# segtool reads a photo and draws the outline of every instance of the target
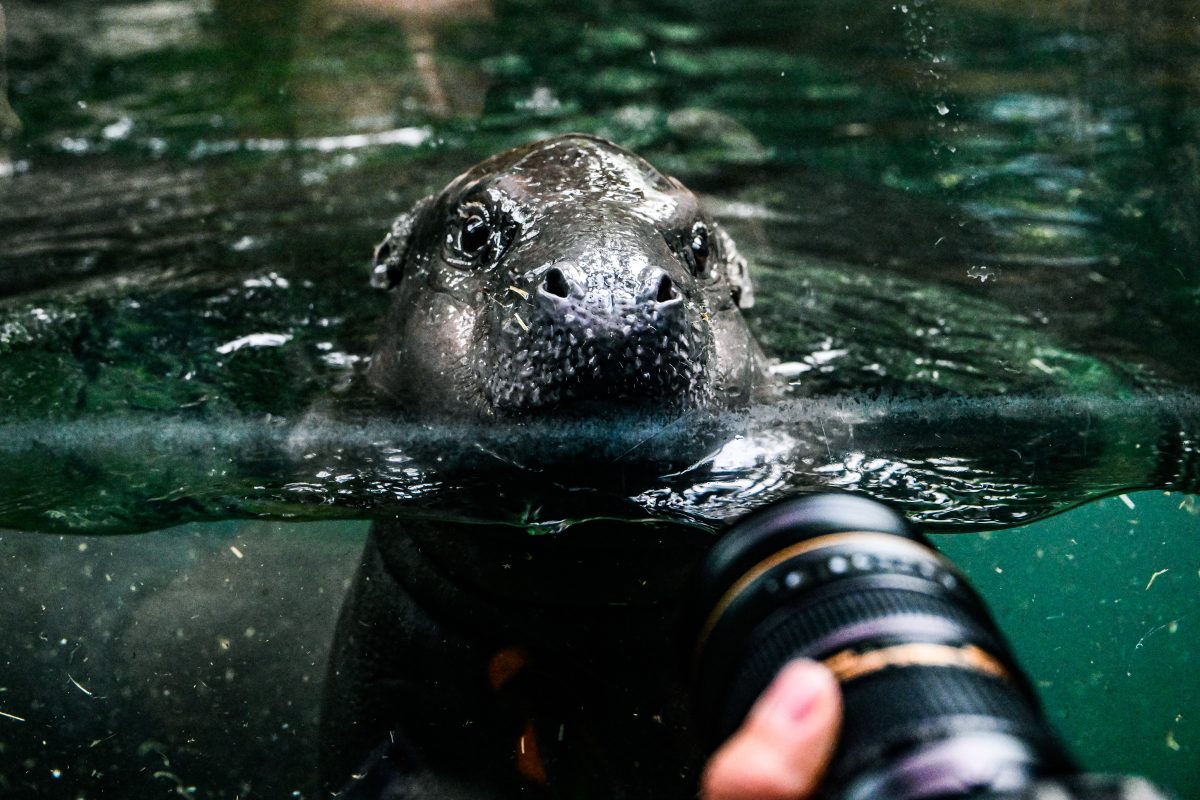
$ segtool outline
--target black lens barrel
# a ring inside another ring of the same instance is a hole
[[[700,571],[696,591],[694,672],[697,725],[711,748],[731,734],[785,663],[800,656],[826,662],[842,682],[845,713],[842,737],[824,786],[827,796],[854,799],[867,790],[877,799],[963,796],[979,791],[1011,791],[1038,777],[1074,771],[1040,713],[1034,693],[980,599],[960,573],[896,512],[869,499],[846,494],[823,494],[787,499],[736,524],[714,547]]]

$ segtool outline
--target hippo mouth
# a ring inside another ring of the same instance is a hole
[[[711,332],[676,294],[650,303],[644,298],[612,298],[603,310],[591,310],[567,297],[540,289],[532,302],[517,309],[497,305],[492,315],[491,336],[484,336],[481,345],[488,350],[475,360],[487,403],[501,413],[554,408],[564,411],[591,411],[604,406],[619,406],[623,409],[673,412],[703,406],[711,397],[708,364]]]

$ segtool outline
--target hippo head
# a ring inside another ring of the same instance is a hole
[[[600,138],[570,134],[511,150],[480,163],[398,219],[376,251],[373,282],[396,293],[372,360],[369,377],[373,386],[403,410],[425,415],[495,418],[595,407],[596,403],[619,403],[622,407],[674,412],[700,408],[726,408],[745,403],[768,384],[762,355],[739,313],[753,302],[745,265],[729,237],[702,211],[692,192],[642,159]]]

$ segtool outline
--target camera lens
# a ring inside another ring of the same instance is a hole
[[[898,514],[878,503],[855,495],[826,494],[791,498],[743,519],[716,543],[699,571],[695,610],[694,697],[699,732],[713,748],[737,729],[751,706],[787,661],[802,657],[825,662],[842,684],[844,711],[842,735],[822,788],[822,796],[847,800],[913,800],[1017,791],[1042,778],[1076,772],[1040,713],[1036,697],[983,604],[962,575]]]

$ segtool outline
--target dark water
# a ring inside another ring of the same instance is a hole
[[[0,537],[0,606],[7,622],[0,654],[0,710],[25,720],[0,719],[0,779],[12,797],[163,797],[190,786],[194,797],[314,797],[312,770],[318,748],[317,709],[333,625],[367,528],[365,523],[250,523],[192,524],[136,537],[82,537],[9,532]],[[1048,520],[1001,532],[939,537],[939,544],[981,589],[1042,696],[1048,714],[1087,768],[1146,774],[1187,798],[1199,797],[1196,742],[1200,732],[1197,643],[1200,518],[1194,499],[1145,491],[1129,496],[1133,509],[1117,498],[1105,499]]]
[[[282,584],[267,605],[295,606],[300,586],[322,585],[328,624],[349,565],[322,560],[362,528],[216,524],[121,541],[44,536],[152,531],[186,521],[361,519],[381,513],[496,520],[546,532],[587,514],[664,517],[708,528],[793,490],[837,486],[891,499],[934,530],[988,529],[1022,522],[1111,493],[1139,488],[1196,491],[1200,426],[1200,267],[1200,25],[1188,3],[744,3],[318,2],[7,2],[7,99],[0,116],[0,525],[44,534],[5,537],[6,573],[34,576],[0,583],[7,607],[76,609],[96,591],[96,629],[116,664],[130,625],[181,629],[201,661],[263,618],[180,627],[186,602],[221,608],[219,587],[173,606],[199,559],[228,555],[226,537],[249,536],[272,554],[255,579]],[[600,134],[636,151],[698,191],[750,260],[759,301],[747,318],[790,390],[782,402],[717,417],[601,423],[548,431],[532,423],[480,429],[398,422],[369,396],[361,377],[388,298],[367,288],[370,249],[397,214],[484,155],[565,130]],[[1048,704],[1102,710],[1123,691],[1150,699],[1067,728],[1096,768],[1141,769],[1196,797],[1196,691],[1161,676],[1193,674],[1196,646],[1149,650],[1194,635],[1194,515],[1148,518],[1171,569],[1136,598],[1181,583],[1136,620],[1110,618],[1118,596],[1077,599],[1094,585],[1141,586],[1159,566],[1110,499],[1032,527],[946,545],[1011,610],[1056,579],[1066,586],[1054,601],[1073,631],[1029,627],[1017,644],[1045,676]],[[279,763],[204,761],[181,726],[153,735],[109,704],[74,729],[63,721],[79,709],[49,701],[39,724],[71,733],[42,747],[26,728],[0,729],[0,741],[23,765],[2,775],[13,785],[103,797],[96,785],[221,797],[310,793],[301,772],[312,744],[279,745],[312,725],[298,688],[258,716],[197,723],[203,733],[248,731],[277,750]],[[161,615],[146,621],[100,590],[98,565],[83,579],[56,578],[63,542],[104,548],[124,570],[166,552],[152,582]],[[273,611],[275,648],[241,662],[260,684],[302,686],[320,678],[324,628]],[[77,678],[70,654],[85,635],[59,623],[29,628],[8,652],[4,671],[39,663]],[[581,493],[554,469],[586,452],[617,477]],[[137,670],[97,694],[164,690],[163,674],[190,674],[191,663]],[[1069,557],[1074,525],[1115,526],[1090,541],[1114,560],[1086,568]],[[1127,661],[1099,659],[1082,684],[1083,665],[1052,666],[1058,646],[1077,652],[1109,639]],[[272,677],[261,666],[301,639],[312,671]],[[1146,721],[1136,747],[1094,731],[1120,716]],[[38,691],[0,672],[0,711]],[[1004,584],[988,584],[990,564],[1011,551]],[[200,712],[165,700],[158,719]],[[295,535],[313,560],[286,561]],[[116,777],[88,784],[91,769]]]

